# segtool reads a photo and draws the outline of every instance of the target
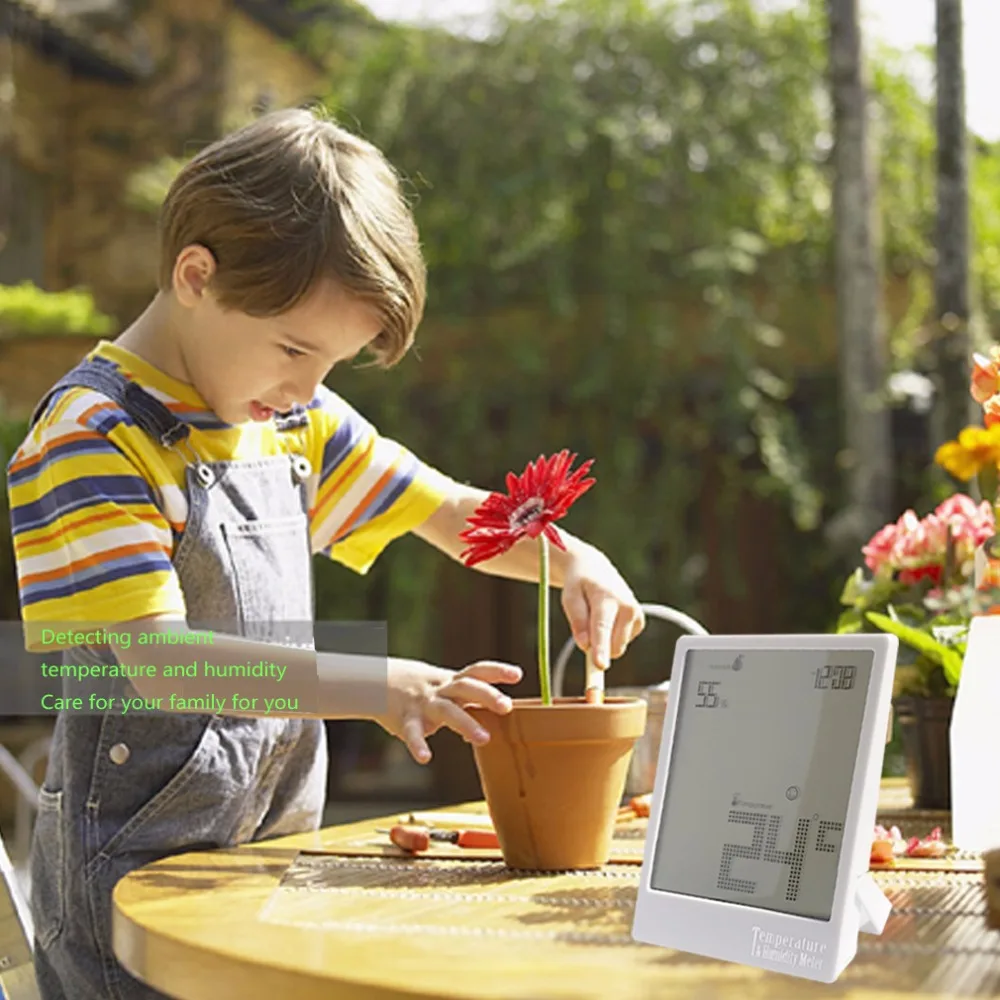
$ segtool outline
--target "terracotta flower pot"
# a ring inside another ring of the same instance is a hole
[[[647,708],[644,700],[608,697],[603,704],[587,704],[583,698],[557,698],[552,705],[543,706],[539,698],[515,699],[513,710],[505,717],[477,707],[468,710],[492,737],[487,745],[473,748],[483,790],[506,864],[513,868],[533,870],[594,869],[608,863],[617,810],[620,805],[635,741],[643,735]]]

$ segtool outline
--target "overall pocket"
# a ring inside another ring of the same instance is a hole
[[[96,784],[99,809],[94,841],[101,846],[88,866],[88,877],[115,855],[132,852],[174,853],[203,840],[186,813],[191,795],[204,796],[205,791],[192,792],[207,783],[211,787],[219,814],[223,812],[224,801],[231,788],[217,786],[219,717],[172,713],[136,718],[131,726],[117,720],[114,750],[118,750],[119,764],[108,758],[101,762]]]
[[[30,906],[37,945],[43,949],[52,944],[62,930],[66,913],[65,838],[62,791],[52,791],[43,787],[39,790],[37,811],[30,856],[31,894]]]
[[[231,578],[237,595],[240,618],[246,637],[266,641],[300,641],[305,635],[303,624],[312,622],[312,559],[309,522],[305,513],[288,517],[221,524],[230,565]]]

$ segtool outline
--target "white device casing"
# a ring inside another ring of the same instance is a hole
[[[833,982],[856,955],[858,932],[881,933],[892,906],[869,875],[872,836],[876,820],[887,724],[891,703],[898,639],[889,634],[853,634],[849,635],[683,636],[677,642],[647,835],[632,928],[634,940],[828,983]],[[750,906],[653,890],[650,881],[659,838],[658,820],[662,815],[678,713],[683,696],[685,664],[690,650],[709,649],[735,654],[743,650],[772,649],[811,651],[871,649],[875,654],[857,749],[830,919],[824,920]],[[777,936],[778,944],[766,943],[777,951],[787,950],[785,942],[798,943],[796,964],[770,960],[754,951],[763,942],[757,931]]]

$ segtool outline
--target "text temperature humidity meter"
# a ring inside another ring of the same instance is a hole
[[[829,983],[835,981],[856,954],[858,931],[881,935],[892,906],[868,872],[898,644],[894,635],[845,635],[731,636],[684,636],[677,643],[632,931],[634,940]]]

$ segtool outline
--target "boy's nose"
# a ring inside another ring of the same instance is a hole
[[[282,412],[291,409],[293,405],[297,404],[304,406],[311,402],[315,394],[316,388],[314,385],[306,386],[293,386],[285,385],[279,392],[279,398],[284,401]]]

